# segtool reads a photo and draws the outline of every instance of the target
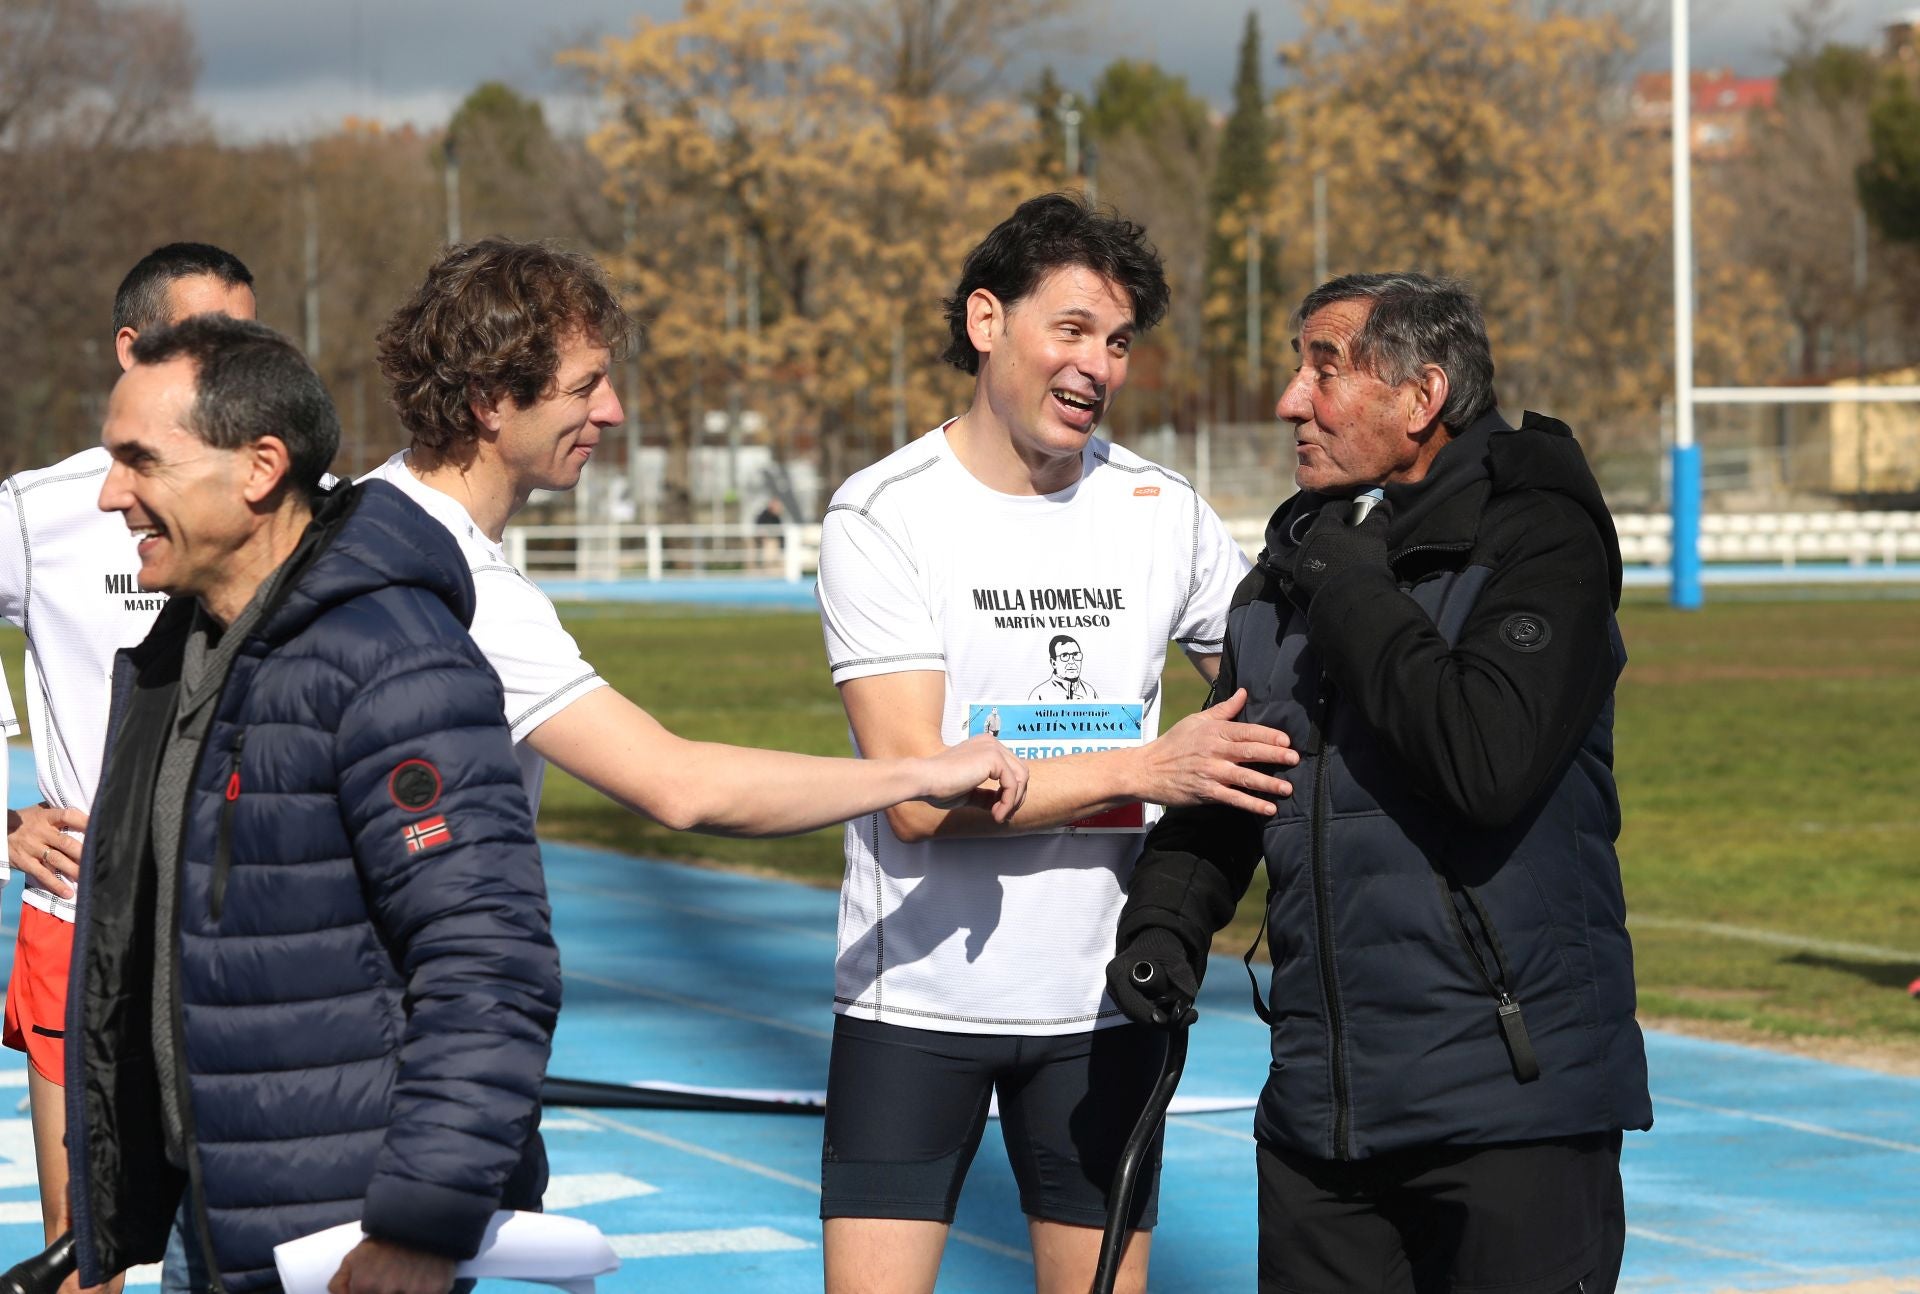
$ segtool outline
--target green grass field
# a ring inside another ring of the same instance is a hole
[[[1699,613],[1677,613],[1652,600],[1633,601],[1621,614],[1632,660],[1618,695],[1618,765],[1625,820],[1620,849],[1635,933],[1643,1014],[1761,1040],[1843,1041],[1920,1063],[1920,1005],[1903,991],[1920,964],[1871,950],[1920,949],[1920,600],[1748,601],[1721,599]],[[563,608],[563,617],[608,680],[683,735],[826,754],[847,753],[847,731],[812,615],[586,605]],[[623,813],[557,770],[549,776],[542,816],[544,834],[654,856],[699,859],[834,885],[841,871],[839,830],[779,841],[735,841],[673,833]],[[1201,683],[1175,652],[1168,662],[1167,722],[1201,702]],[[1259,883],[1238,923],[1220,936],[1219,950],[1241,952],[1250,939]],[[7,633],[0,643],[14,697],[19,700],[19,635]]]

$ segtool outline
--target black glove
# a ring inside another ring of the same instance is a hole
[[[1382,499],[1360,525],[1348,525],[1352,501],[1334,500],[1323,506],[1294,556],[1291,597],[1304,610],[1319,592],[1342,572],[1358,566],[1388,567],[1387,535],[1391,518],[1390,505]]]
[[[1191,1024],[1198,1018],[1193,1006],[1198,990],[1201,970],[1196,967],[1194,958],[1177,934],[1163,927],[1147,927],[1138,931],[1107,965],[1106,975],[1110,996],[1130,1020],[1163,1028]]]

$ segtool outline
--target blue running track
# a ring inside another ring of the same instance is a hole
[[[1920,1082],[1658,1033],[1649,1039],[1658,1125],[1652,1134],[1629,1136],[1624,1156],[1630,1233],[1622,1290],[1685,1294],[1789,1289],[1920,1292]],[[650,862],[605,851],[551,844],[545,857],[568,986],[551,1071],[562,1076],[620,1081],[654,1079],[713,1086],[817,1089],[825,1083],[836,898],[829,892],[723,872]],[[595,1222],[623,1255],[624,1267],[603,1290],[813,1292],[821,1287],[817,1205],[819,1117],[549,1109],[544,1122],[555,1175],[548,1206]],[[1175,1118],[1167,1138],[1161,1227],[1155,1238],[1152,1289],[1167,1294],[1207,1294],[1254,1289],[1254,1181],[1249,1111]],[[941,1290],[997,1292],[1032,1288],[1023,1221],[997,1135],[990,1131],[972,1170],[942,1275]],[[1265,1031],[1250,1011],[1242,968],[1222,957],[1210,973],[1183,1094],[1252,1097],[1264,1074]],[[0,1051],[0,1261],[38,1249],[40,1226],[20,1055]],[[13,803],[31,798],[30,765],[15,746]],[[13,931],[17,881],[6,897],[6,932]],[[158,1277],[141,1269],[134,1288]]]

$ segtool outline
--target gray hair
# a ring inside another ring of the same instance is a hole
[[[1346,301],[1367,301],[1371,308],[1352,344],[1353,361],[1392,387],[1416,379],[1424,366],[1435,365],[1448,375],[1449,393],[1438,419],[1455,435],[1497,406],[1493,363],[1480,304],[1464,281],[1404,272],[1344,275],[1314,289],[1303,299],[1295,318],[1301,322],[1327,306]]]

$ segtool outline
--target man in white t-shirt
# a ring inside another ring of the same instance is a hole
[[[64,1008],[74,912],[74,886],[104,750],[110,679],[115,652],[142,641],[166,599],[139,589],[134,542],[122,518],[97,507],[101,484],[113,460],[98,444],[48,467],[20,472],[0,484],[0,615],[26,632],[24,687],[41,803],[9,813],[8,859],[28,880],[0,1041],[28,1054],[30,1099],[45,1228],[50,1240],[67,1228],[64,1087]],[[251,272],[236,256],[210,244],[176,243],[157,248],[130,269],[116,292],[113,311],[116,353],[124,370],[140,332],[213,311],[251,320],[256,314]]]
[[[828,1293],[932,1291],[956,1200],[995,1093],[1030,1232],[1040,1294],[1084,1294],[1094,1273],[1112,1173],[1165,1054],[1163,1033],[1127,1022],[1103,990],[1130,869],[1154,805],[1222,803],[1265,814],[1290,787],[1272,773],[1298,760],[1279,731],[1234,722],[1242,692],[1156,736],[1167,643],[1178,640],[1203,678],[1216,676],[1230,595],[1249,563],[1186,479],[1092,435],[1124,381],[1133,340],[1164,315],[1168,293],[1159,259],[1137,225],[1058,193],[1024,203],[970,254],[948,308],[950,362],[977,377],[968,412],[847,480],[824,517],[818,593],[830,666],[862,756],[902,758],[989,728],[1030,763],[1028,800],[1008,823],[968,811],[905,806],[848,824],[823,1166],[825,1258]],[[1142,1182],[1118,1288],[1144,1290],[1155,1182]]]
[[[673,828],[739,836],[785,835],[817,829],[905,800],[989,804],[996,819],[1009,817],[1025,793],[1025,768],[989,736],[911,758],[876,762],[806,756],[682,739],[605,683],[580,653],[545,594],[508,561],[501,546],[506,524],[534,491],[572,489],[605,428],[619,424],[623,413],[608,374],[630,326],[603,273],[591,259],[540,244],[491,239],[448,249],[378,335],[379,356],[393,406],[411,435],[412,445],[367,475],[394,484],[453,533],[470,565],[478,595],[471,635],[503,681],[511,730],[530,801],[536,809],[548,759],[622,805]]]

